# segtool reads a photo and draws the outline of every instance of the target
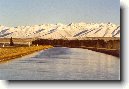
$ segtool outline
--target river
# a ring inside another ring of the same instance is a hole
[[[23,56],[25,57],[15,59],[6,63],[4,63],[0,64],[0,79],[3,80],[3,79],[6,80],[120,80],[120,59],[117,57],[116,57],[109,55],[85,49],[77,48],[58,47],[54,47],[56,48],[52,48],[31,54],[32,55]]]

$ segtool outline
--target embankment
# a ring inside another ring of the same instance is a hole
[[[25,55],[30,54],[37,51],[45,49],[52,48],[52,46],[48,45],[44,45],[46,46],[37,46],[23,47],[8,47],[0,48],[0,62],[5,62],[9,60],[17,58]]]

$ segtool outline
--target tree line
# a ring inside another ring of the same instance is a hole
[[[110,40],[106,41],[101,39],[100,41],[100,39],[96,40],[70,40],[56,39],[52,40],[46,39],[39,39],[32,41],[32,44],[37,45],[35,44],[42,45],[48,45],[57,46],[72,47],[82,47],[80,46],[85,47],[89,47],[102,48],[115,49],[119,49],[120,47],[120,40]]]

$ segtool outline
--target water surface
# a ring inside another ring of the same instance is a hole
[[[0,64],[0,79],[9,80],[119,80],[120,78],[120,59],[116,57],[109,55],[85,49],[77,48],[58,47],[57,47],[42,51],[26,56],[10,61],[7,63]]]

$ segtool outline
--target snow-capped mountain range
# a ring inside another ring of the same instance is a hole
[[[59,23],[57,24],[44,24],[40,25],[26,26],[9,27],[3,26],[0,25],[0,38],[11,38],[9,37],[18,38],[35,38],[52,39],[75,39],[73,38],[79,39],[89,37],[120,37],[120,26],[112,23],[73,23],[66,25]]]

